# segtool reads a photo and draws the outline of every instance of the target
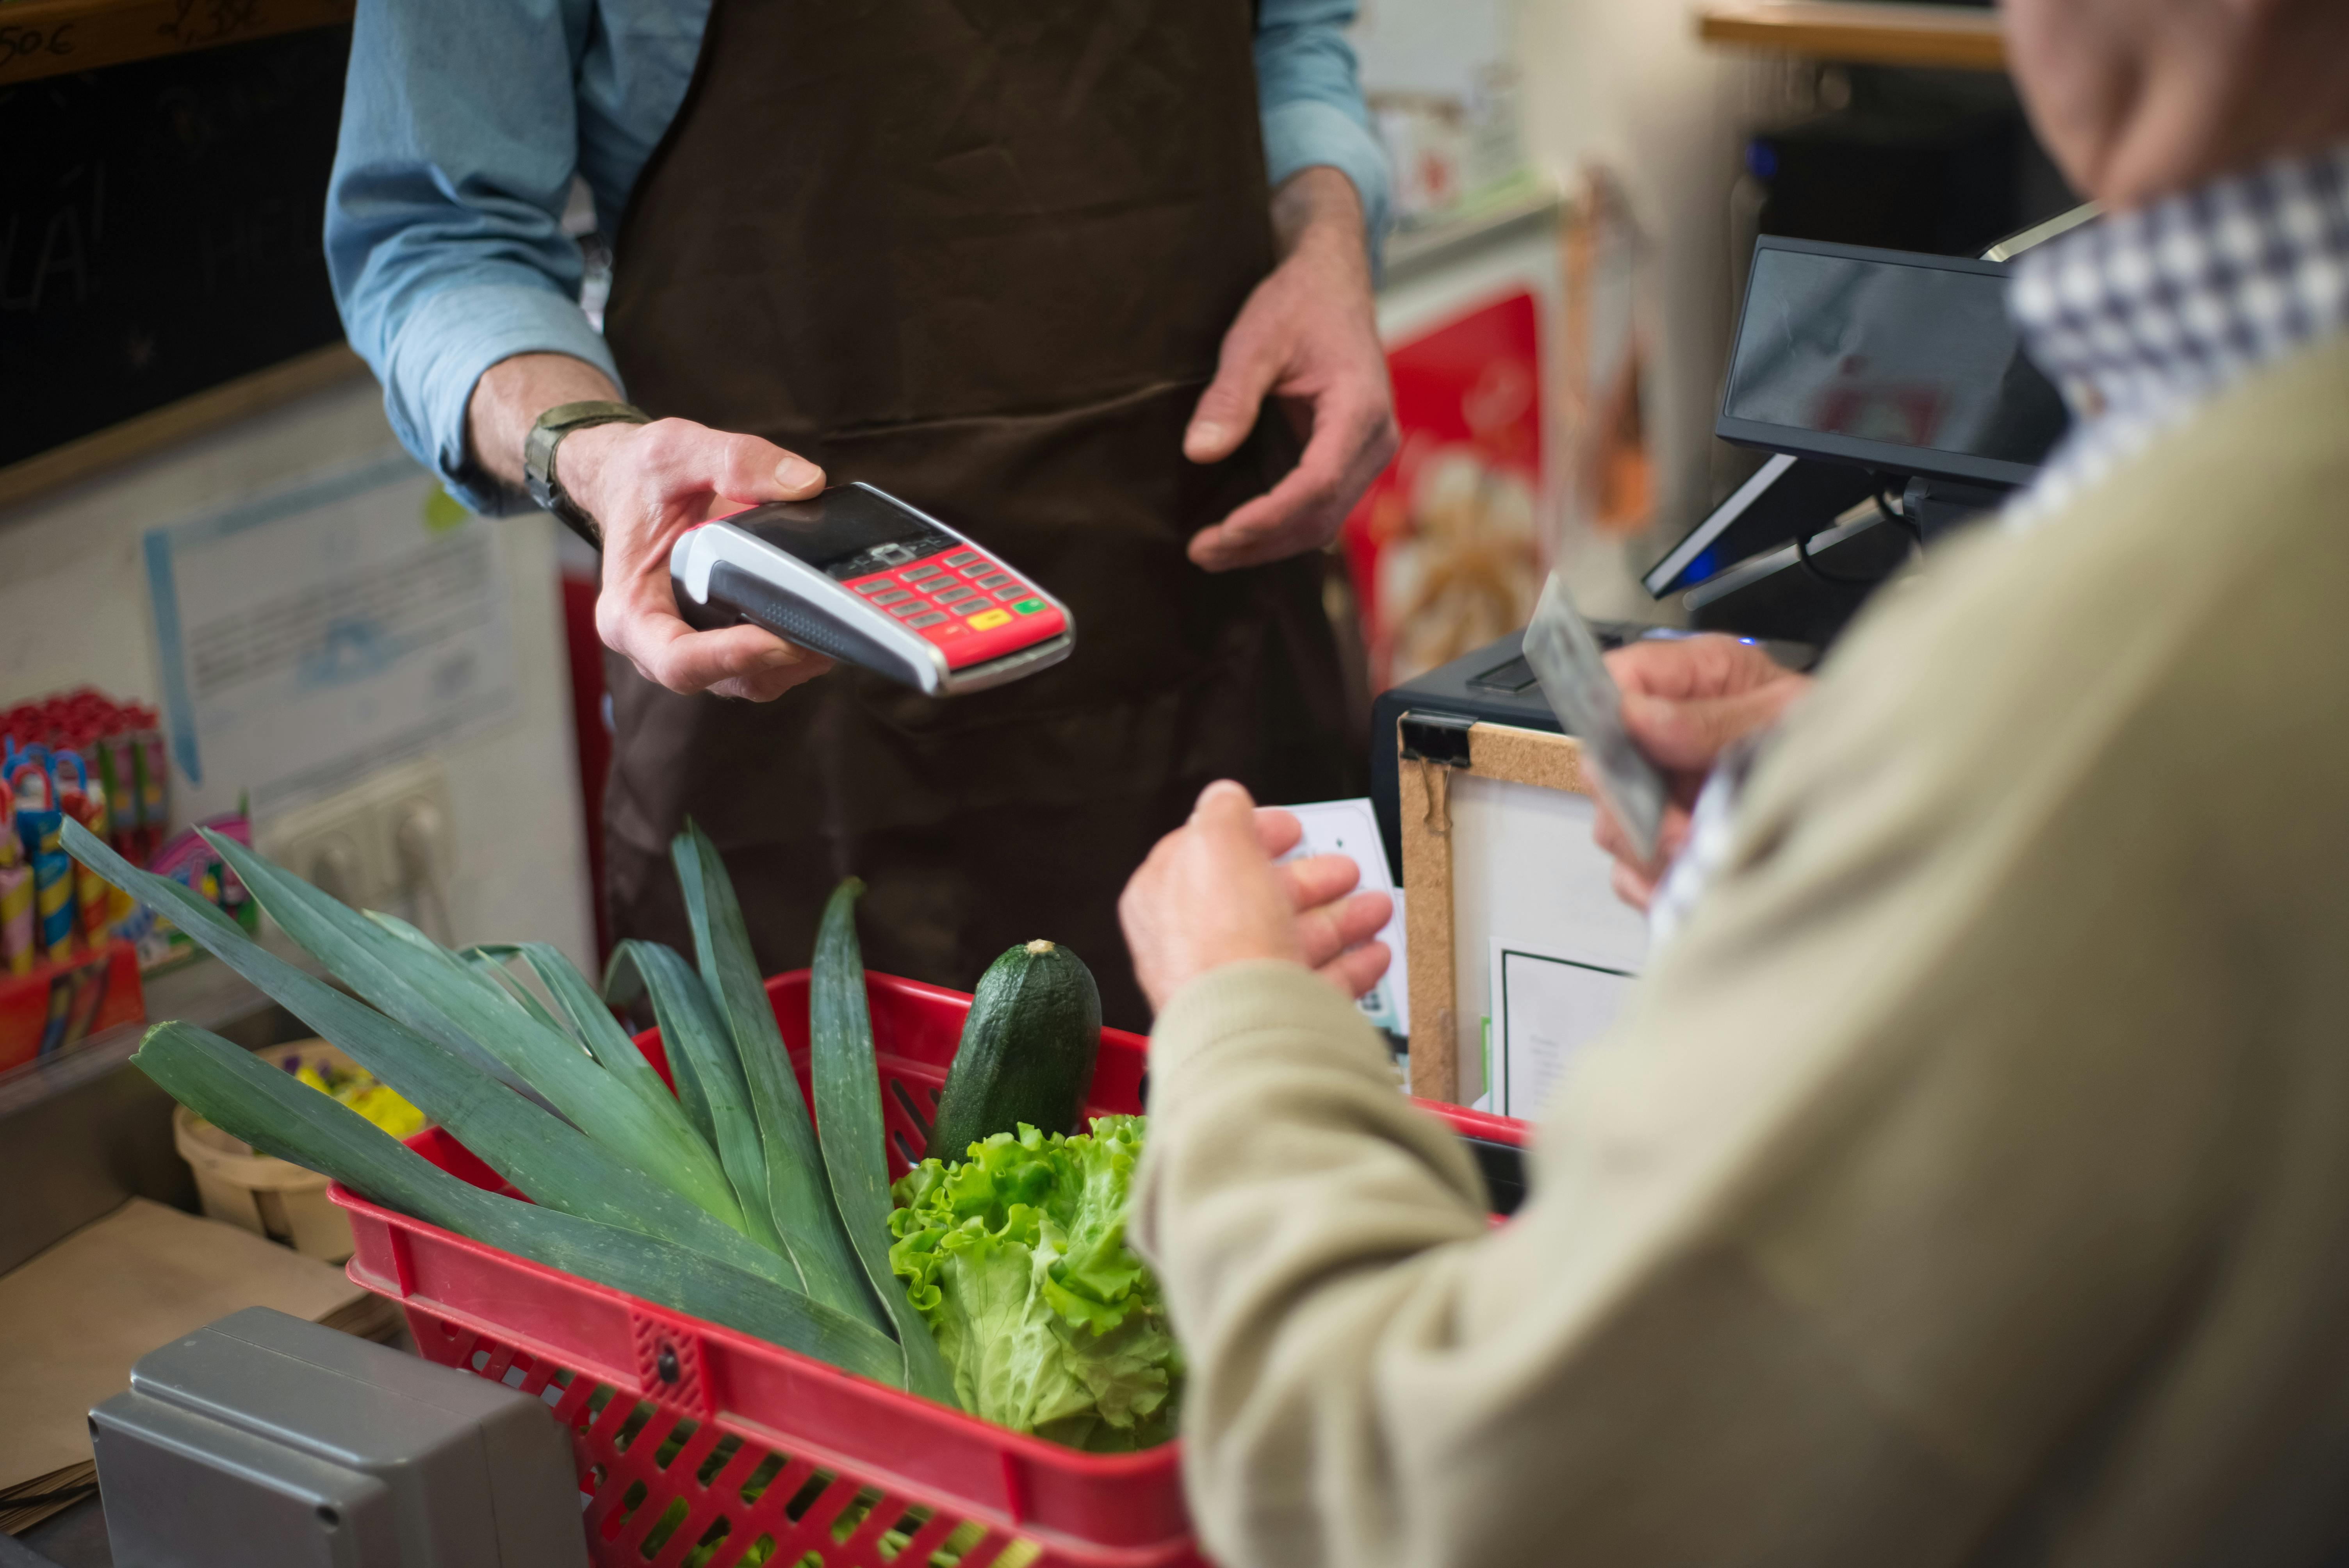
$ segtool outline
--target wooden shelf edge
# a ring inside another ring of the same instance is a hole
[[[351,21],[357,0],[15,0],[0,5],[0,86],[200,49]]]
[[[1849,63],[1997,71],[2004,68],[2003,41],[1995,12],[1948,6],[1872,3],[1868,0],[1720,0],[1699,9],[1698,34],[1705,42],[1743,46]]]
[[[346,345],[335,344],[303,354],[0,469],[0,513],[40,493],[94,476],[150,453],[367,373],[364,362]]]

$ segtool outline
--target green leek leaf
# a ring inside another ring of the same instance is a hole
[[[479,944],[462,950],[458,955],[469,969],[482,978],[547,1028],[565,1033],[563,1024],[528,986],[521,983],[492,946]],[[379,912],[370,912],[370,919],[383,920]]]
[[[771,1218],[807,1270],[810,1294],[883,1326],[889,1318],[867,1284],[842,1228],[807,1109],[758,970],[740,906],[716,847],[690,820],[671,845],[707,989],[731,1036],[761,1138]]]
[[[719,1136],[708,1096],[689,1054],[679,1049],[664,1036],[663,1051],[676,1095],[698,1131],[715,1150],[719,1145]],[[606,965],[602,993],[605,1002],[626,1019],[636,1002],[647,996],[647,988],[634,954],[640,939],[625,939],[619,944]],[[721,1149],[720,1157],[748,1219],[752,1212],[742,1184]],[[693,981],[693,990],[707,1009],[707,995],[688,965],[683,971]],[[730,1040],[723,1052],[731,1067]],[[682,966],[683,959],[672,950],[665,949]]]
[[[391,1087],[539,1204],[668,1240],[789,1286],[799,1284],[789,1264],[673,1191],[607,1154],[562,1119],[512,1091],[460,1057],[262,948],[212,903],[174,881],[136,869],[76,822],[64,824],[64,846],[78,861],[171,919],[191,938]]]
[[[205,835],[285,932],[367,1001],[422,1034],[469,1037],[495,1056],[550,1101],[562,1115],[617,1161],[668,1186],[737,1231],[745,1230],[742,1215],[713,1151],[698,1139],[672,1100],[665,1116],[584,1053],[578,1044],[488,992],[478,975],[436,945],[428,954],[223,835]]]
[[[258,1150],[330,1176],[374,1202],[525,1258],[762,1338],[885,1383],[902,1387],[899,1347],[872,1327],[790,1289],[670,1242],[484,1191],[437,1168],[332,1099],[307,1088],[219,1037],[173,1022],[151,1029],[132,1061],[181,1103]]]
[[[891,1202],[878,1072],[854,908],[864,884],[853,877],[841,884],[826,904],[812,960],[810,995],[812,1080],[821,1133],[820,1143],[839,1213],[874,1292],[887,1308],[905,1355],[906,1387],[943,1403],[957,1404],[954,1378],[926,1322],[891,1271]]]
[[[573,1032],[603,1067],[652,1102],[664,1119],[674,1118],[691,1127],[691,1119],[594,986],[558,948],[543,941],[516,944],[516,949],[570,1021]]]
[[[768,1207],[766,1163],[747,1088],[724,1024],[714,1010],[701,980],[679,953],[663,944],[632,939],[619,943],[607,971],[606,994],[624,993],[626,982],[636,979],[649,992],[670,1065],[682,1088],[689,1072],[700,1088],[720,1159],[732,1181],[753,1237],[780,1251],[787,1250]]]

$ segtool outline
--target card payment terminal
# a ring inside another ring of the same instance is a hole
[[[825,655],[872,669],[935,696],[982,690],[1034,674],[1066,658],[1073,647],[1074,623],[1065,606],[1020,573],[942,522],[868,484],[833,487],[808,500],[769,503],[689,529],[671,548],[670,571],[679,614],[698,629],[716,629],[747,622]]]

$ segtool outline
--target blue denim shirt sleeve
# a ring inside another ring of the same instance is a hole
[[[363,0],[357,8],[340,136],[330,181],[325,239],[329,272],[348,338],[383,383],[388,418],[402,444],[477,511],[512,510],[521,503],[465,464],[465,407],[479,376],[499,360],[531,350],[566,353],[613,372],[612,356],[576,304],[584,263],[560,222],[574,170],[578,128],[574,80],[590,23],[591,0],[505,0],[484,5],[455,0]]]
[[[1390,225],[1388,167],[1359,86],[1356,59],[1344,30],[1356,16],[1356,0],[1261,0],[1255,52],[1268,176],[1274,186],[1304,168],[1325,164],[1344,172],[1357,189],[1365,214],[1368,242],[1376,258]]]
[[[618,377],[609,349],[576,304],[584,263],[560,220],[574,174],[585,177],[607,231],[684,98],[709,10],[705,0],[359,0],[339,141],[328,191],[325,239],[329,272],[348,339],[384,385],[387,417],[401,443],[476,511],[506,511],[523,505],[465,462],[465,408],[480,376],[498,361],[526,351],[566,353]],[[1269,176],[1274,184],[1314,164],[1339,168],[1361,193],[1374,254],[1387,226],[1387,175],[1344,35],[1355,0],[1262,0],[1255,55]]]

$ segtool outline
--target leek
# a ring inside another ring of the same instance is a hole
[[[838,888],[826,904],[813,955],[809,996],[812,1086],[823,1135],[820,1144],[841,1219],[875,1295],[886,1305],[904,1352],[906,1387],[945,1403],[956,1403],[955,1378],[920,1312],[916,1311],[891,1270],[891,1201],[877,1066],[853,907],[864,885],[852,877]]]
[[[497,954],[504,950],[492,945],[478,945],[462,950],[458,955],[467,966],[496,990],[546,1027],[561,1032],[564,1026],[528,986],[513,976],[503,959]],[[384,917],[371,911],[370,917],[381,921]]]
[[[132,1060],[177,1100],[257,1150],[328,1175],[371,1200],[505,1251],[765,1339],[880,1381],[903,1386],[899,1346],[871,1327],[793,1291],[669,1242],[484,1191],[439,1169],[335,1100],[307,1088],[223,1038],[175,1022],[150,1029]]]
[[[807,1109],[751,952],[745,922],[715,845],[690,821],[671,845],[707,989],[731,1037],[761,1138],[771,1213],[777,1230],[789,1240],[806,1274],[810,1293],[880,1325],[888,1319],[870,1290],[842,1228]]]
[[[452,1033],[483,1047],[546,1098],[562,1116],[621,1162],[667,1186],[738,1232],[747,1231],[740,1210],[713,1151],[698,1139],[672,1099],[657,1109],[636,1092],[612,1093],[616,1081],[574,1040],[545,1027],[482,988],[480,977],[446,953],[420,954],[402,939],[222,834],[205,835],[286,934],[366,1000],[419,1032],[437,1037]]]
[[[666,1037],[666,1025],[659,1025],[656,1007],[656,1026],[664,1031],[663,1050],[676,1095],[696,1130],[713,1149],[719,1149],[719,1136],[705,1088],[691,1056],[682,1052]],[[684,962],[671,948],[636,939],[625,939],[618,944],[605,969],[602,994],[605,1003],[625,1018],[636,1002],[648,996],[647,984],[636,958],[637,949],[659,946],[679,965]],[[720,1149],[720,1159],[749,1218],[751,1211],[740,1180]],[[708,1000],[698,979],[688,965],[684,970],[706,1013]],[[722,1053],[728,1068],[733,1068],[730,1043]]]
[[[512,1092],[463,1058],[261,948],[213,904],[176,882],[135,869],[78,823],[66,822],[64,845],[76,858],[167,915],[194,940],[397,1091],[539,1204],[671,1241],[796,1289],[800,1280],[786,1263],[678,1194],[608,1154],[564,1120]]]
[[[766,1160],[742,1075],[724,1023],[717,1016],[699,977],[678,952],[663,944],[629,939],[618,944],[607,973],[606,995],[616,993],[624,977],[638,977],[648,991],[672,1071],[682,1088],[689,1072],[703,1099],[716,1145],[755,1237],[788,1253],[768,1205]]]

